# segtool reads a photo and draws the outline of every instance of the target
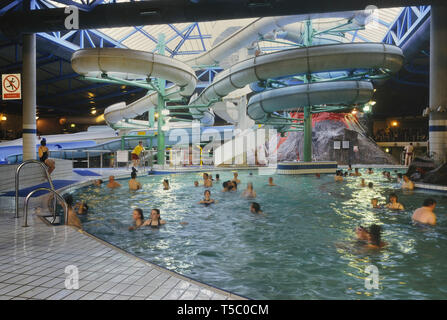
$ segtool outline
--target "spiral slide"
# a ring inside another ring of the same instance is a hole
[[[349,19],[359,26],[364,25],[367,14],[361,11],[331,13],[260,18],[241,29],[228,38],[222,41],[210,50],[189,60],[184,63],[175,59],[151,53],[127,49],[111,48],[103,48],[85,49],[75,52],[72,57],[72,66],[75,72],[88,77],[100,77],[102,73],[111,77],[115,76],[126,80],[145,79],[151,77],[159,77],[175,84],[166,90],[172,100],[190,96],[195,88],[197,81],[195,74],[190,66],[205,65],[214,65],[237,50],[247,47],[259,39],[259,35],[266,34],[277,28],[282,28],[287,25],[308,20],[324,18],[340,18]],[[123,102],[117,103],[105,109],[104,118],[109,125],[113,126],[125,119],[131,119],[158,105],[158,92],[153,92],[128,105]],[[199,119],[205,125],[214,125],[214,112],[208,107],[204,108],[191,108],[190,112],[194,118]],[[193,99],[192,105],[201,104],[202,95],[197,99]],[[218,95],[214,98],[222,97]]]

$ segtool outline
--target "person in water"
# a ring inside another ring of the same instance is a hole
[[[397,173],[397,181],[398,183],[402,183],[403,179],[403,177],[402,173]]]
[[[368,184],[368,188],[372,189],[374,185],[373,186],[373,182],[369,182]]]
[[[320,173],[317,173],[315,174],[316,178],[320,178],[321,177]]]
[[[389,182],[390,181],[392,180],[391,173],[388,171],[385,172],[385,176]]]
[[[163,182],[163,190],[170,190],[169,180],[168,179],[164,179]]]
[[[229,181],[228,190],[231,191],[235,191],[233,192],[237,191],[237,186],[238,186],[237,182],[233,181]]]
[[[422,207],[415,210],[412,216],[412,218],[413,222],[417,222],[423,224],[432,225],[436,225],[436,215],[434,212],[436,205],[437,204],[435,200],[431,198],[429,198],[424,200],[423,205]]]
[[[199,182],[198,181],[194,181],[194,185],[195,187],[199,187]]]
[[[69,194],[65,194],[64,197],[64,199],[67,205],[68,213],[68,220],[67,225],[69,225],[79,229],[82,229],[82,225],[80,220],[76,213],[76,212],[73,207],[73,197]]]
[[[46,140],[44,137],[41,141],[41,145],[39,146],[38,151],[39,160],[45,164],[48,168],[48,173],[51,174],[55,169],[55,161],[51,159],[49,159],[49,150],[46,146]]]
[[[371,198],[371,202],[372,208],[376,209],[383,208],[378,204],[378,200],[377,198],[373,198],[372,200]]]
[[[145,221],[143,225],[145,226],[149,226],[153,228],[158,228],[167,223],[166,222],[166,221],[161,219],[160,212],[160,210],[155,208],[151,210],[151,218]]]
[[[214,181],[220,181],[220,175],[218,174],[216,174],[216,180]]]
[[[404,210],[404,206],[400,203],[398,202],[398,198],[396,194],[393,193],[389,195],[389,203],[385,206],[389,209],[398,210]]]
[[[365,244],[367,248],[372,249],[378,249],[383,248],[387,244],[381,240],[381,236],[382,230],[380,226],[375,224],[373,224],[367,229],[361,226],[357,228],[356,229],[356,233],[357,239]]]
[[[101,186],[103,182],[103,180],[102,179],[98,179],[96,180],[95,180],[93,184],[95,185],[93,186]]]
[[[144,225],[145,220],[144,219],[143,210],[139,208],[135,208],[132,213],[132,218],[134,222],[134,225],[130,227],[129,226],[129,231],[138,229],[139,228]]]
[[[84,201],[80,201],[82,202],[76,204],[74,208],[76,210],[77,208],[77,214],[86,214],[88,211],[88,206]]]
[[[273,177],[269,177],[268,180],[268,186],[276,186],[276,184],[274,184],[273,179]]]
[[[368,168],[367,170],[367,174],[373,174],[374,173],[372,169],[373,168]]]
[[[355,168],[353,173],[350,174],[350,176],[360,176],[363,174],[360,173],[358,168]]]
[[[336,182],[340,182],[343,181],[343,174],[341,170],[337,170],[335,176],[334,175],[334,179]]]
[[[230,181],[225,181],[225,183],[224,181],[222,185],[223,187],[222,192],[228,192],[229,190],[229,185]]]
[[[413,190],[414,188],[414,183],[405,175],[403,175],[403,178],[402,189],[409,190]]]
[[[234,172],[233,175],[233,179],[231,180],[237,183],[235,184],[239,184],[241,182],[238,178],[238,172]]]
[[[243,191],[242,196],[246,198],[256,198],[256,194],[257,195],[253,188],[253,184],[251,182],[247,184],[247,189]]]
[[[366,187],[366,183],[364,177],[363,179],[362,177],[360,186],[362,187]]]
[[[203,179],[204,187],[212,187],[212,180],[211,180],[209,175],[207,174],[209,173],[204,173],[203,175]]]
[[[109,176],[109,181],[107,185],[107,187],[112,189],[115,188],[121,187],[121,183],[120,185],[117,181],[116,182],[114,176],[112,175],[113,176]]]
[[[207,206],[214,203],[217,203],[217,201],[213,199],[211,199],[211,194],[210,190],[205,190],[204,193],[204,199],[199,202],[199,204],[205,204]]]
[[[252,202],[250,205],[250,212],[256,214],[261,214],[263,213],[259,204],[260,203]]]
[[[348,166],[348,170],[347,168],[348,171],[352,171],[352,167],[350,163]]]
[[[132,190],[138,190],[142,188],[142,186],[140,182],[136,179],[137,177],[137,175],[135,171],[134,170],[131,174],[131,178],[128,183],[129,189]]]

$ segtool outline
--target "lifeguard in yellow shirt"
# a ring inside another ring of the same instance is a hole
[[[131,158],[133,165],[133,169],[134,167],[136,170],[137,165],[138,167],[140,162],[140,158],[139,156],[141,152],[145,150],[145,149],[143,146],[143,145],[142,141],[139,141],[139,143],[133,150],[131,154]]]

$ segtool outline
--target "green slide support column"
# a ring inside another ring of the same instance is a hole
[[[158,103],[157,110],[158,114],[157,131],[157,164],[161,165],[165,165],[165,136],[164,132],[162,128],[164,124],[164,117],[162,113],[165,107],[165,98],[164,100],[166,81],[163,79],[158,78],[158,85],[160,93],[158,95]],[[160,34],[158,42],[158,53],[164,56],[165,46],[165,38],[164,34]]]
[[[304,143],[303,158],[302,160],[306,162],[311,162],[312,160],[312,123],[311,106],[308,106],[304,107]]]

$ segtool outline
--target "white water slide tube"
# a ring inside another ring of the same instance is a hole
[[[398,72],[403,63],[403,54],[401,49],[397,47],[380,43],[353,43],[349,44],[336,44],[286,50],[260,56],[245,60],[218,74],[211,85],[206,88],[191,104],[206,104],[214,99],[222,97],[250,83],[276,77],[319,72],[353,69],[384,69],[392,73]],[[327,82],[294,86],[282,89],[277,89],[256,95],[256,99],[251,99],[249,103],[249,116],[256,120],[264,118],[267,113],[280,110],[289,109],[310,105],[340,103],[358,103],[367,102],[373,93],[373,87],[369,82],[343,81],[338,84]],[[262,99],[267,99],[269,104],[267,110],[267,104],[263,104]],[[278,101],[282,94],[287,95]]]
[[[72,57],[72,66],[75,72],[85,76],[98,77],[102,73],[106,73],[110,76],[115,76],[129,80],[144,77],[160,77],[176,84],[166,90],[168,94],[172,94],[170,98],[174,99],[191,95],[195,88],[197,79],[193,70],[187,65],[214,65],[237,50],[248,46],[259,39],[259,36],[286,25],[302,21],[323,18],[341,18],[352,19],[356,24],[363,25],[368,14],[362,11],[352,11],[331,13],[260,18],[249,24],[218,44],[210,50],[189,60],[184,63],[175,59],[151,53],[127,49],[111,48],[103,48],[83,49],[75,52]],[[106,122],[112,125],[123,119],[131,119],[149,110],[158,104],[157,92],[153,92],[128,105],[123,102],[117,103],[105,109],[104,116]],[[207,108],[189,109],[194,118],[200,119],[204,124],[210,125],[214,124],[214,114]],[[180,89],[184,90],[174,95]]]

